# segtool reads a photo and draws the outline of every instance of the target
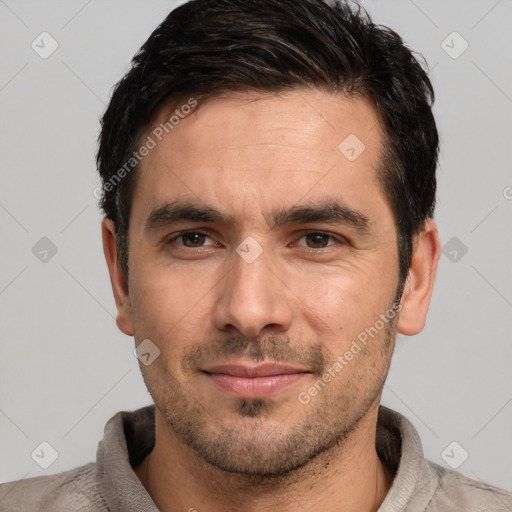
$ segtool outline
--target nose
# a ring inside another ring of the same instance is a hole
[[[214,322],[217,329],[224,331],[236,329],[245,336],[250,337],[262,336],[269,331],[273,333],[286,331],[290,328],[293,316],[292,303],[294,295],[284,282],[283,277],[264,250],[256,260],[249,263],[235,253],[233,257],[233,265],[224,280],[220,283],[219,297],[214,309]]]

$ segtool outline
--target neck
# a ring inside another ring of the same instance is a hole
[[[350,437],[319,455],[301,468],[279,477],[256,477],[225,472],[208,464],[174,434],[157,409],[155,418],[156,442],[153,450],[135,470],[137,475],[161,512],[201,511],[218,512],[238,508],[251,512],[265,512],[277,509],[287,512],[302,512],[306,510],[322,510],[326,512],[346,512],[356,510],[363,512],[372,512],[378,509],[389,490],[393,477],[379,458],[375,446],[378,404],[375,404],[361,421]]]

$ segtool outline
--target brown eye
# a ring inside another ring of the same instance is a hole
[[[333,244],[328,242],[332,239],[335,237],[324,233],[319,233],[313,232],[304,235],[304,237],[307,247],[314,249],[320,249],[325,248]]]
[[[172,237],[167,240],[166,244],[180,248],[198,248],[207,247],[215,245],[210,237],[206,233],[190,231],[188,232],[183,232]],[[210,243],[207,243],[209,239]]]
[[[185,233],[178,238],[181,238],[184,246],[193,248],[203,246],[207,236],[201,233],[193,232]]]

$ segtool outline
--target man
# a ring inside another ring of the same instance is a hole
[[[367,16],[345,4],[329,5],[320,0],[194,0],[173,11],[136,54],[132,69],[117,86],[102,122],[98,160],[102,181],[103,243],[118,312],[117,323],[122,332],[135,338],[143,375],[156,406],[118,414],[108,422],[95,463],[57,475],[1,485],[0,510],[218,511],[225,510],[395,511],[512,510],[512,495],[426,461],[416,431],[403,416],[379,405],[397,334],[413,335],[423,330],[440,252],[434,213],[438,137],[431,109],[433,91],[427,75],[394,31],[373,25]]]

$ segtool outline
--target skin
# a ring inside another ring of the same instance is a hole
[[[162,351],[152,364],[140,367],[156,406],[156,445],[135,471],[160,510],[173,512],[192,509],[214,511],[236,510],[261,511],[273,510],[376,511],[386,496],[394,476],[374,450],[378,405],[391,360],[396,332],[412,336],[423,328],[432,292],[440,249],[436,224],[429,219],[414,242],[414,253],[399,313],[305,405],[298,400],[299,393],[306,391],[349,349],[353,340],[392,307],[398,283],[398,253],[394,219],[376,177],[383,134],[373,106],[363,98],[348,98],[310,89],[277,94],[235,93],[208,101],[166,135],[142,162],[133,200],[129,234],[129,279],[125,281],[117,256],[113,221],[104,218],[102,226],[104,248],[118,311],[117,326],[139,343],[148,338]],[[253,365],[268,361],[287,363],[303,372],[292,385],[269,398],[254,400],[232,395],[219,388],[203,370],[209,366],[234,362]],[[273,212],[306,205],[314,207],[334,200],[368,218],[365,232],[349,224],[330,221],[272,224]],[[147,229],[148,216],[162,204],[180,199],[202,206],[206,204],[232,216],[228,223],[185,221]],[[349,134],[356,134],[367,148],[355,161],[349,161],[337,148]],[[263,252],[248,264],[236,250],[248,236],[256,240]],[[198,231],[203,234],[177,238],[184,231]],[[154,126],[167,119],[170,113],[162,111]]]

